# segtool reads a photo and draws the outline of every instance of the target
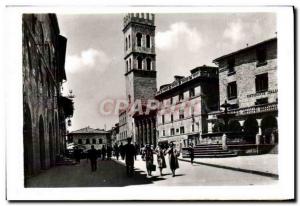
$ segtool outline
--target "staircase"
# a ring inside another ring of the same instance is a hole
[[[237,156],[237,154],[231,151],[227,150],[223,150],[222,145],[223,144],[202,144],[200,145],[196,145],[194,148],[194,157],[197,158],[216,158],[229,157],[233,157]],[[182,156],[183,158],[187,158],[191,157],[189,155],[188,148],[182,148]]]

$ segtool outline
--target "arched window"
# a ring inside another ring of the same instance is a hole
[[[129,69],[130,71],[132,67],[131,66],[131,59],[129,59]]]
[[[128,42],[126,37],[125,42],[125,50],[129,49],[128,48]]]
[[[151,59],[149,58],[147,58],[146,62],[146,66],[147,70],[151,70]]]
[[[149,48],[150,48],[151,39],[150,41],[150,35],[147,35],[146,38],[146,47]]]
[[[142,41],[142,34],[141,33],[137,33],[136,36],[137,42],[137,46],[140,47],[141,47]]]
[[[132,47],[131,46],[131,36],[129,34],[128,39],[128,48]]]
[[[139,57],[137,58],[138,68],[138,69],[142,69],[142,59],[143,58]]]
[[[99,139],[99,144],[102,144],[102,139]]]

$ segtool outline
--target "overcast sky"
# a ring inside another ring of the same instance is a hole
[[[106,124],[106,129],[110,129],[114,124],[118,122],[118,116],[104,116],[99,113],[100,102],[107,98],[119,99],[125,97],[125,82],[124,73],[125,69],[123,47],[123,15],[110,14],[101,15],[58,15],[58,20],[61,34],[68,38],[66,60],[66,65],[67,83],[64,84],[64,94],[71,88],[75,96],[75,110],[70,131],[89,126],[95,128],[103,128]],[[218,57],[239,49],[244,48],[247,44],[251,45],[270,38],[275,37],[276,27],[276,15],[271,13],[255,13],[211,14],[156,14],[155,20],[156,28],[156,50],[157,86],[172,82],[174,75],[189,75],[191,69],[204,64],[209,65],[213,65],[212,60]]]

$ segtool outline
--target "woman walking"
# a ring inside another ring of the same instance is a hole
[[[175,171],[178,167],[179,168],[178,158],[177,158],[179,155],[179,153],[174,146],[174,144],[175,143],[171,142],[169,148],[166,152],[169,156],[169,162],[170,168],[172,172],[172,176],[175,177]]]
[[[156,150],[157,158],[157,164],[160,170],[160,176],[162,176],[162,172],[163,168],[166,168],[166,164],[164,155],[165,155],[164,151],[165,153],[164,149],[163,149],[161,144],[159,144]]]
[[[146,167],[148,175],[151,176],[151,173],[153,169],[153,151],[150,146],[151,145],[146,145],[145,151],[145,155]]]

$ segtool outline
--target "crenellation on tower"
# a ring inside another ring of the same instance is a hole
[[[124,24],[124,30],[128,25],[130,23],[139,23],[143,24],[150,25],[154,26],[155,22],[155,16],[154,14],[146,13],[129,13],[127,14],[126,14],[123,20]]]

